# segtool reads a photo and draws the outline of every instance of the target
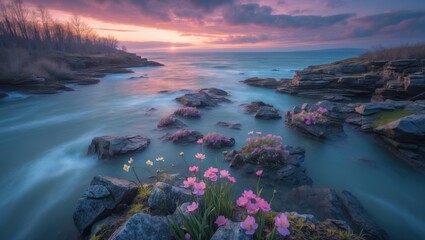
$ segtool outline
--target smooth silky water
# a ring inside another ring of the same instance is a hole
[[[59,94],[29,96],[16,93],[0,101],[0,165],[0,239],[76,239],[77,235],[71,218],[77,201],[95,175],[103,175],[134,179],[133,175],[122,170],[128,156],[108,161],[97,160],[95,156],[86,156],[86,150],[94,136],[139,134],[151,137],[152,143],[144,152],[132,155],[136,165],[144,165],[146,160],[161,156],[165,157],[164,169],[169,172],[187,172],[177,153],[184,150],[186,158],[195,163],[191,158],[199,149],[199,145],[181,146],[158,140],[166,132],[154,130],[158,120],[170,114],[180,106],[174,99],[184,94],[183,89],[196,89],[208,87],[217,87],[230,92],[232,102],[203,112],[202,119],[184,120],[191,129],[198,130],[205,134],[214,131],[236,139],[235,149],[241,149],[250,130],[281,135],[285,144],[304,147],[306,151],[305,166],[316,187],[326,187],[349,190],[359,199],[374,220],[384,228],[393,239],[425,239],[425,177],[397,159],[371,137],[346,126],[347,138],[336,141],[322,141],[313,139],[285,126],[283,120],[258,120],[241,112],[240,104],[261,100],[283,110],[290,110],[293,106],[316,101],[277,93],[272,90],[248,86],[238,81],[250,77],[292,78],[294,71],[315,64],[320,64],[355,56],[359,52],[347,50],[343,51],[298,52],[290,53],[192,53],[142,54],[142,56],[164,63],[165,67],[134,68],[132,74],[111,74],[102,79],[99,84],[88,86],[74,86],[76,91]],[[288,189],[263,180],[266,195],[270,196],[274,188],[278,191],[272,207],[278,210],[290,210],[282,200]],[[255,187],[256,178],[248,177],[241,172],[229,169],[237,180],[236,188],[238,195],[243,189]],[[217,165],[227,168],[227,164],[222,162],[222,150],[205,150],[207,157],[202,166]],[[242,130],[232,130],[215,126],[216,121],[238,122],[242,124]],[[144,181],[152,181],[146,172],[139,172]],[[145,112],[144,108],[155,107],[158,111]],[[145,76],[136,80],[129,77]],[[157,93],[166,89],[169,93]]]

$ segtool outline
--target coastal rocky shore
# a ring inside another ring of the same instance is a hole
[[[0,77],[0,90],[7,93],[0,93],[0,98],[10,91],[16,91],[33,94],[52,94],[67,91],[73,91],[71,84],[86,85],[95,84],[99,82],[99,78],[103,77],[108,73],[131,73],[132,71],[126,68],[134,67],[163,66],[161,63],[150,61],[135,54],[117,50],[118,51],[111,53],[85,55],[87,54],[81,54],[53,53],[50,56],[44,56],[45,60],[34,59],[34,61],[42,62],[49,71],[48,76],[33,74],[24,74],[9,76],[4,76]]]

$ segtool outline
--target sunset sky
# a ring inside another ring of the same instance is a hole
[[[425,0],[265,0],[261,1],[239,0],[25,0],[26,3],[47,8],[55,19],[66,19],[76,13],[92,26],[101,36],[112,35],[130,50],[135,51],[275,51],[334,48],[368,48],[379,45],[396,45],[421,42],[425,39]]]

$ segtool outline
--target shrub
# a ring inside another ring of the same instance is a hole
[[[205,144],[207,146],[215,148],[220,148],[228,146],[233,146],[234,144],[234,139],[228,138],[221,134],[212,132],[214,133],[208,133],[203,139],[203,144]]]
[[[291,116],[292,122],[300,124],[310,125],[323,124],[327,122],[326,118],[323,114],[329,111],[325,108],[321,107],[316,111],[309,112],[303,111],[301,112],[296,114],[292,111],[290,112]]]
[[[373,50],[367,52],[361,55],[360,54],[360,58],[371,60],[384,60],[407,59],[421,59],[425,58],[425,43],[420,43],[420,44],[400,46],[391,48],[377,47]]]
[[[175,115],[188,118],[197,118],[201,117],[201,111],[199,110],[195,107],[182,107],[178,109],[174,112]]]
[[[264,135],[259,134],[255,134],[257,135],[249,137],[246,140],[247,143],[241,150],[248,158],[251,161],[257,164],[262,165],[273,168],[282,164],[284,155],[283,148],[282,137],[270,134]]]
[[[182,138],[186,137],[190,135],[192,131],[187,129],[180,129],[182,130],[178,130],[170,135],[169,139],[172,141],[176,141]]]

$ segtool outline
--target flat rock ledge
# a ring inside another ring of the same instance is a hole
[[[264,103],[265,102],[259,101],[255,101],[248,104],[242,104],[243,111],[248,114],[253,114],[255,118],[260,119],[267,120],[280,119],[281,115],[278,109],[274,108],[272,105]]]
[[[146,137],[139,135],[131,135],[129,136],[107,136],[95,137],[92,141],[88,148],[88,154],[97,154],[99,159],[109,159],[141,151],[147,148],[150,143],[150,139]]]

